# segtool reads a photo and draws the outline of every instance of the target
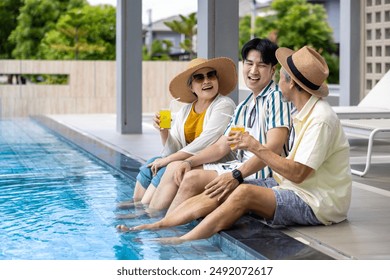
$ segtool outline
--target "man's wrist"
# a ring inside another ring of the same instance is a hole
[[[251,152],[256,155],[256,156],[262,160],[267,157],[267,152],[269,151],[268,148],[260,144],[259,146],[254,149],[252,149],[254,150],[249,152]]]
[[[190,167],[191,169],[193,167],[192,162],[191,160],[184,160],[181,162],[188,163]]]
[[[243,181],[243,177],[241,171],[237,169],[234,169],[232,172],[232,174],[233,178],[237,180],[239,183],[239,184],[243,183],[244,179]]]

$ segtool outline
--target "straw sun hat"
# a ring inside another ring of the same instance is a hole
[[[222,57],[217,58],[209,59],[200,58],[196,58],[190,61],[186,70],[174,77],[170,83],[169,88],[171,94],[175,99],[180,97],[179,101],[187,103],[190,103],[196,100],[196,96],[192,92],[187,83],[192,74],[198,70],[207,67],[215,69],[217,73],[219,85],[219,93],[222,95],[228,95],[236,86],[238,77],[235,64],[230,58]]]
[[[307,92],[318,97],[326,97],[329,93],[328,87],[325,82],[329,74],[328,66],[323,57],[312,48],[305,46],[295,52],[287,48],[278,48],[276,52],[276,56],[279,62],[289,74],[293,80]]]

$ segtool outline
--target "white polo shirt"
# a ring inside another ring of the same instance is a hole
[[[275,173],[280,180],[280,185],[275,188],[292,190],[307,203],[309,204],[319,221],[326,225],[340,222],[346,219],[348,210],[350,205],[352,180],[350,169],[349,155],[350,147],[339,120],[335,113],[327,102],[314,96],[312,96],[301,111],[296,114],[293,120],[293,124],[295,129],[295,135],[294,144],[287,158],[288,158],[305,165],[311,167],[314,171],[303,183],[296,184]]]

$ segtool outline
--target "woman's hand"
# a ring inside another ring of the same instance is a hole
[[[159,112],[156,112],[153,118],[153,125],[156,129],[160,131],[161,130],[160,125],[160,116]]]
[[[174,181],[177,186],[179,186],[180,185],[185,174],[186,173],[191,170],[191,165],[189,161],[181,161],[183,162],[179,165],[174,174]]]
[[[167,158],[158,158],[147,166],[151,168],[151,169],[153,176],[155,176],[160,168],[165,167],[169,162],[165,159]]]
[[[165,128],[161,128],[160,125],[160,113],[158,112],[156,112],[153,118],[153,124],[154,128],[155,128],[159,131],[164,133],[168,133],[169,131],[169,129]]]
[[[205,186],[205,194],[210,196],[209,197],[211,198],[216,196],[219,195],[218,200],[219,201],[226,199],[227,195],[231,193],[233,190],[239,186],[239,182],[235,179],[233,177],[231,172],[227,172],[229,173],[224,173],[215,178],[215,179]]]

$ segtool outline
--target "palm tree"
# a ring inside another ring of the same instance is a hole
[[[177,20],[174,20],[170,22],[164,22],[165,25],[169,27],[172,31],[176,32],[185,36],[185,40],[180,43],[180,47],[190,54],[190,59],[192,59],[196,57],[196,53],[194,50],[193,38],[194,36],[197,32],[196,25],[197,27],[197,19],[195,11],[194,13],[189,14],[188,17],[181,15],[179,15],[181,19],[181,21]]]

